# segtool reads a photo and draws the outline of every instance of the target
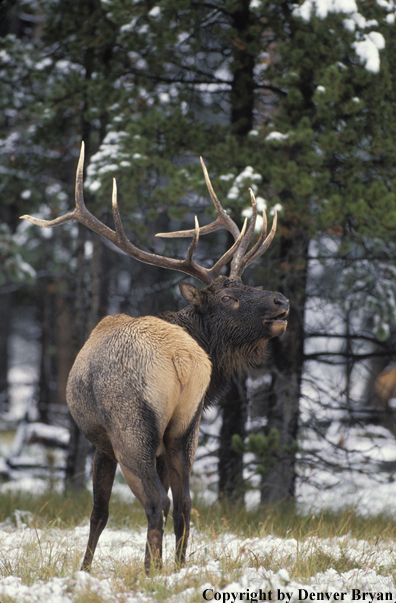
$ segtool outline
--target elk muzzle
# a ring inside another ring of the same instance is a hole
[[[273,337],[282,335],[286,331],[287,325],[287,317],[290,311],[289,300],[285,296],[280,293],[274,293],[271,302],[271,312],[269,312],[264,316],[263,323],[268,327],[270,336]]]

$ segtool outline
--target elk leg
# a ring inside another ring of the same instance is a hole
[[[166,463],[166,458],[164,452],[156,458],[156,470],[163,486],[166,492],[168,493],[170,485],[169,475],[168,470]]]
[[[186,553],[189,535],[191,506],[190,487],[190,477],[194,458],[198,441],[198,432],[200,420],[202,412],[202,404],[201,404],[189,427],[181,437],[172,438],[172,427],[165,436],[164,440],[166,448],[167,459],[170,481],[173,497],[173,513],[174,529],[176,541],[176,563],[179,565],[185,565]]]
[[[190,474],[190,470],[186,466],[182,460],[175,460],[175,457],[171,471],[171,485],[173,497],[173,513],[174,529],[176,541],[176,551],[175,556],[177,564],[182,566],[185,564],[187,547],[189,535],[191,504],[191,500],[189,488]]]
[[[168,515],[170,504],[170,500],[154,468],[154,460],[151,468],[145,467],[145,472],[139,471],[140,475],[131,470],[121,461],[119,461],[124,476],[131,490],[144,507],[148,523],[147,539],[146,543],[145,560],[144,564],[147,575],[152,564],[158,568],[162,568],[162,549],[163,527]]]
[[[117,465],[117,461],[98,449],[96,449],[93,465],[93,508],[90,520],[90,531],[88,543],[81,569],[89,572],[98,540],[108,520],[108,513],[109,503]]]

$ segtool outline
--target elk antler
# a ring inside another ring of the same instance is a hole
[[[140,250],[126,236],[119,211],[117,200],[117,191],[115,179],[113,179],[112,207],[115,226],[115,231],[104,224],[89,212],[84,203],[83,186],[84,142],[82,144],[76,175],[75,196],[76,206],[74,210],[53,220],[43,220],[27,215],[21,216],[21,219],[25,219],[40,227],[51,228],[72,221],[76,221],[84,225],[111,242],[124,252],[142,262],[186,273],[209,285],[219,274],[221,270],[233,256],[243,240],[246,229],[246,220],[241,232],[236,228],[239,234],[235,237],[235,243],[215,264],[212,268],[208,269],[198,265],[192,257],[199,241],[200,229],[197,217],[195,217],[195,228],[189,234],[193,239],[188,249],[185,259],[181,260],[170,258]]]
[[[246,252],[254,233],[257,216],[257,206],[253,190],[249,189],[251,198],[252,210],[252,217],[246,235],[244,232],[246,221],[241,232],[236,224],[230,217],[223,208],[215,193],[210,180],[209,175],[202,157],[200,159],[207,187],[217,212],[217,218],[211,223],[199,228],[199,234],[205,234],[223,228],[229,231],[233,236],[236,243],[242,236],[242,240],[239,245],[233,256],[230,273],[230,277],[240,277],[247,266],[253,262],[263,254],[272,242],[277,228],[277,213],[275,209],[273,221],[270,233],[266,237],[267,229],[267,219],[265,211],[263,209],[263,226],[259,237],[257,241],[250,251]],[[168,233],[159,233],[155,236],[167,238],[174,238],[195,236],[195,230],[185,230]]]

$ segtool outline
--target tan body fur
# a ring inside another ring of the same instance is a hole
[[[99,323],[78,355],[69,377],[67,391],[67,401],[71,414],[83,432],[96,446],[105,448],[107,438],[98,441],[96,434],[104,428],[114,450],[120,448],[120,433],[125,435],[131,431],[133,399],[126,399],[139,388],[139,393],[149,403],[157,418],[161,442],[167,426],[175,438],[182,435],[187,428],[203,398],[210,381],[211,365],[207,355],[183,329],[153,316],[134,318],[125,315],[107,316]],[[81,400],[77,390],[81,387],[93,390],[94,398],[85,395]],[[121,403],[113,410],[114,398],[109,398],[110,391]],[[102,366],[102,357],[107,366]]]
[[[146,567],[161,557],[162,524],[169,510],[168,488],[172,488],[174,500],[174,516],[179,514],[178,524],[175,528],[179,557],[184,557],[188,534],[189,514],[189,479],[198,439],[198,429],[203,407],[203,399],[211,378],[211,363],[206,353],[184,329],[152,316],[133,318],[123,315],[107,316],[99,323],[78,355],[69,376],[67,388],[67,402],[71,413],[78,426],[97,449],[93,472],[104,471],[104,478],[96,480],[103,489],[102,502],[107,507],[116,465],[118,461],[129,486],[145,508],[149,523],[146,557]],[[91,533],[83,565],[84,569],[89,568],[97,541],[105,523],[101,508],[94,509],[91,524]],[[110,469],[111,480],[103,484]]]
[[[375,390],[377,394],[382,405],[386,406],[392,398],[396,398],[396,366],[391,366],[393,367],[386,368],[377,378],[375,382]]]

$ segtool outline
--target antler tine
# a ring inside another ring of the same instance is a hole
[[[274,209],[274,216],[272,226],[269,234],[266,237],[267,225],[267,217],[264,209],[263,214],[263,226],[258,240],[249,252],[242,257],[238,265],[233,265],[231,268],[230,276],[241,276],[246,267],[248,266],[261,256],[267,249],[270,245],[275,235],[277,227],[277,213]]]
[[[241,234],[235,223],[228,215],[222,207],[213,189],[204,161],[201,156],[201,162],[207,187],[218,214],[216,220],[208,225],[199,228],[200,235],[212,232],[220,228],[224,228],[233,234],[235,241],[234,245],[216,264],[211,270],[212,277],[218,276],[221,270],[228,261],[232,258],[230,277],[239,277],[243,274],[244,269],[264,253],[271,243],[275,234],[277,223],[277,215],[275,211],[272,227],[268,237],[266,236],[267,230],[267,219],[265,211],[263,211],[263,223],[260,235],[257,241],[249,252],[246,251],[253,237],[257,218],[257,204],[253,190],[249,188],[252,207],[252,217],[249,226],[246,232],[246,220]],[[177,231],[169,233],[157,233],[156,236],[166,238],[177,238],[195,236],[195,230],[189,230]]]
[[[84,142],[82,142],[78,165],[76,174],[75,197],[76,206],[74,210],[64,215],[52,220],[45,220],[26,215],[21,216],[20,219],[25,219],[38,226],[48,228],[52,228],[71,221],[77,221],[88,227],[98,233],[111,240],[116,244],[115,239],[116,233],[102,223],[89,212],[84,204],[83,189],[83,175],[84,153],[85,149]]]
[[[235,254],[232,261],[231,268],[231,275],[239,275],[243,273],[242,272],[239,274],[239,267],[243,262],[244,256],[253,236],[257,218],[257,205],[253,191],[250,187],[249,190],[251,199],[252,209],[252,217],[246,234],[241,244]]]
[[[222,228],[228,230],[233,235],[235,242],[241,234],[238,227],[223,208],[215,193],[206,167],[202,157],[200,158],[206,184],[210,195],[218,214],[216,219],[210,224],[200,227],[200,234],[206,234]],[[163,238],[181,238],[193,236],[195,231],[194,229],[190,229],[190,230],[176,231],[168,233],[157,233],[156,236]]]
[[[195,263],[193,259],[193,255],[198,245],[200,230],[198,218],[195,215],[195,228],[193,231],[193,239],[187,251],[186,258],[185,260],[173,260],[169,258],[170,263],[171,261],[178,262],[179,270],[185,272],[190,273],[206,283],[210,283],[212,279],[210,277],[207,273],[208,271]],[[117,199],[117,191],[116,180],[113,178],[113,190],[112,199],[113,215],[117,234],[120,240],[127,245],[132,245],[126,236],[119,211]],[[168,260],[162,256],[155,255],[154,257]],[[163,265],[163,267],[173,267]]]
[[[247,219],[246,217],[240,234],[238,238],[235,242],[233,246],[226,252],[224,254],[209,271],[213,278],[215,278],[220,275],[221,270],[228,262],[233,256],[233,255],[238,249],[244,237],[246,232],[247,223]]]
[[[254,247],[253,247],[245,257],[245,268],[252,263],[265,252],[270,245],[275,235],[277,227],[277,212],[278,211],[274,210],[274,214],[272,226],[270,232],[266,238],[266,227],[267,221],[266,216],[264,211],[263,214],[263,225],[262,233]],[[264,226],[265,221],[265,228]]]
[[[75,193],[75,197],[76,207],[82,211],[85,207],[84,201],[83,186],[83,172],[85,156],[85,146],[84,141],[82,141],[79,159],[76,174]]]
[[[77,220],[84,207],[83,192],[83,174],[84,152],[84,143],[82,142],[76,177],[75,197],[76,203],[76,208],[72,211],[64,215],[52,220],[45,220],[32,217],[33,216],[25,215],[21,216],[20,219],[25,219],[38,226],[47,228],[51,228],[68,222]]]
[[[191,265],[193,261],[193,255],[196,249],[198,244],[200,231],[199,222],[197,216],[195,216],[195,226],[194,235],[191,243],[187,251],[186,258],[186,262]]]
[[[76,208],[72,211],[64,215],[52,220],[46,220],[37,218],[27,215],[20,216],[20,219],[24,219],[38,226],[46,228],[51,228],[68,222],[77,220],[77,186],[81,157],[81,155],[84,161],[84,148],[82,143],[79,162],[77,170],[76,183]]]
[[[252,248],[246,255],[245,258],[248,260],[255,255],[255,254],[258,250],[265,239],[267,234],[267,218],[265,210],[263,208],[263,215],[262,217],[263,221],[261,230],[260,235],[254,246]]]
[[[113,217],[115,225],[116,232],[121,243],[128,243],[129,241],[125,233],[121,217],[118,206],[117,195],[117,187],[116,180],[117,179],[113,178],[112,202]]]
[[[211,232],[219,228],[226,228],[234,237],[235,241],[237,240],[240,234],[239,229],[235,223],[226,212],[223,208],[215,193],[209,177],[208,171],[202,157],[200,157],[200,160],[204,175],[205,180],[209,193],[217,211],[218,215],[217,219],[212,223],[212,227]]]

